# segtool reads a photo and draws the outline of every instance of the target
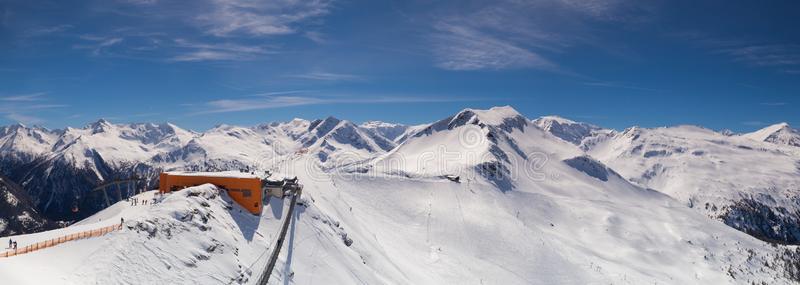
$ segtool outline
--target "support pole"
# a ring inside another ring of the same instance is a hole
[[[106,188],[101,188],[102,193],[103,192],[107,206],[108,208],[111,205],[110,200],[106,191]]]
[[[118,193],[118,199],[119,197],[118,201],[122,201],[121,185],[120,187],[121,182],[117,182],[115,185]]]

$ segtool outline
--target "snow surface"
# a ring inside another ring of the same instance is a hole
[[[421,127],[397,142],[336,117],[314,121],[296,120],[247,128],[223,126],[193,136],[183,145],[168,152],[149,148],[153,164],[180,171],[182,166],[210,163],[250,167],[300,179],[305,190],[271,280],[272,284],[609,284],[793,284],[781,271],[786,261],[779,257],[786,247],[770,245],[689,208],[683,195],[708,195],[723,200],[748,191],[779,197],[782,190],[763,188],[761,183],[795,183],[797,154],[787,148],[739,137],[728,137],[695,126],[650,130],[635,128],[608,137],[587,151],[539,127],[508,106],[485,110],[466,109],[453,116]],[[132,206],[123,201],[72,226],[54,231],[15,237],[21,245],[65,233],[117,223],[122,216],[126,220],[124,229],[99,238],[77,241],[0,261],[0,274],[13,284],[202,284],[251,283],[259,277],[282,218],[287,216],[285,201],[271,200],[260,217],[247,214],[209,184],[176,192],[149,206]],[[639,174],[659,163],[673,170],[642,180]],[[103,152],[126,152],[109,141]],[[707,192],[700,178],[720,183]],[[732,191],[735,182],[755,187]],[[752,173],[738,178],[740,166]],[[459,183],[442,177],[459,176]],[[35,274],[42,269],[53,274]],[[97,126],[110,134],[108,126]]]
[[[126,218],[123,229],[104,236],[69,242],[50,248],[0,260],[0,275],[11,284],[245,284],[248,280],[253,266],[263,266],[270,242],[274,239],[274,228],[278,225],[281,212],[273,213],[277,209],[267,209],[260,217],[249,214],[228,198],[225,193],[210,184],[186,189],[158,198],[155,204],[132,206],[127,202],[123,201],[81,222],[66,228],[34,234],[10,237],[20,246],[68,234],[120,223],[120,218]],[[156,191],[150,191],[136,196],[139,200],[152,199]],[[0,240],[7,245],[7,237]]]
[[[659,190],[688,205],[695,204],[701,209],[706,202],[719,206],[727,204],[740,197],[767,197],[771,204],[791,209],[799,207],[793,199],[800,184],[797,165],[798,157],[792,150],[773,145],[755,142],[744,138],[726,136],[707,129],[690,126],[651,129],[631,128],[589,151],[592,156],[606,163],[627,178],[643,186]]]
[[[799,131],[790,127],[788,123],[781,123],[769,126],[754,132],[741,135],[744,137],[759,141],[768,142],[781,145],[786,145],[800,147],[800,131]]]

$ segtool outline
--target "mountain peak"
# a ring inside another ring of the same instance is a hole
[[[97,121],[93,123],[89,124],[88,128],[92,130],[92,131],[96,133],[105,131],[114,126],[113,125],[110,121],[102,118]]]
[[[22,129],[27,129],[27,127],[23,124],[18,122],[3,128],[5,129],[9,132],[14,132],[18,131]]]
[[[467,108],[458,113],[457,117],[463,114],[473,114],[482,122],[491,125],[500,125],[504,123],[508,119],[514,119],[523,116],[516,110],[512,106],[505,105],[507,106],[499,106],[493,107],[487,110]]]
[[[580,123],[560,116],[554,115],[546,115],[548,116],[543,116],[537,119],[536,121],[547,122],[556,122],[560,124],[576,124]]]
[[[372,120],[374,121],[367,121],[359,125],[363,128],[388,128],[403,127],[406,125],[401,124],[384,122],[382,121]]]
[[[744,134],[743,136],[754,140],[786,145],[796,146],[800,146],[800,132],[792,128],[788,123],[784,122],[780,123],[774,124],[751,133]]]
[[[596,131],[603,130],[600,127],[586,123],[573,121],[559,116],[552,115],[541,117],[533,121],[533,124],[539,128],[561,139],[579,146],[586,138],[594,135]]]

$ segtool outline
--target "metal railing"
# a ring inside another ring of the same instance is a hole
[[[90,230],[66,235],[40,242],[4,252],[0,254],[0,258],[10,257],[18,255],[24,254],[51,247],[67,242],[76,240],[101,236],[117,230],[121,229],[123,225],[114,225]]]

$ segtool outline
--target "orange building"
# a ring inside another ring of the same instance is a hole
[[[236,202],[251,213],[257,215],[261,213],[263,206],[262,200],[263,196],[262,181],[259,177],[245,173],[230,171],[228,172],[165,172],[160,174],[160,185],[159,189],[160,193],[167,193],[189,187],[210,183],[226,190],[229,196]]]

